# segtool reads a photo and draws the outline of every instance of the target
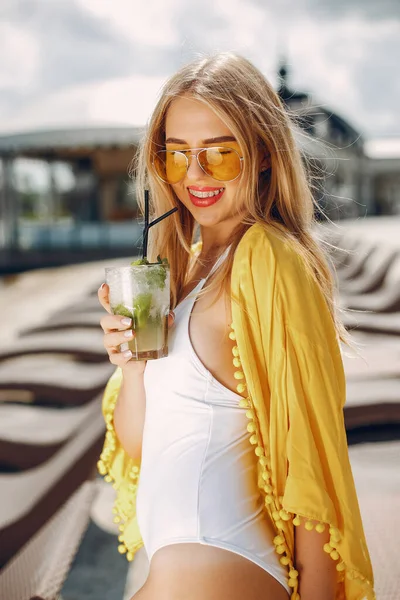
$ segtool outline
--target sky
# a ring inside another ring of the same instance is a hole
[[[144,125],[149,117],[162,83],[183,64],[200,55],[229,50],[242,54],[253,62],[276,87],[278,61],[284,56],[289,68],[289,84],[293,89],[310,92],[315,102],[339,113],[368,139],[386,136],[400,136],[400,82],[398,60],[400,53],[400,0],[0,0],[0,133],[54,127],[108,124]]]

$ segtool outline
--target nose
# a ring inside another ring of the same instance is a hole
[[[193,154],[189,160],[189,167],[187,173],[187,177],[194,179],[201,177],[204,177],[205,174],[201,168],[197,159],[197,155]]]

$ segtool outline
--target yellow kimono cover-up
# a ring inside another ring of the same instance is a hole
[[[374,599],[373,574],[363,529],[348,453],[343,414],[346,392],[345,378],[339,341],[324,297],[317,283],[294,246],[270,227],[254,224],[244,235],[235,252],[231,278],[232,312],[231,339],[236,341],[233,351],[234,376],[238,381],[237,391],[243,395],[242,406],[247,408],[248,426],[258,463],[258,485],[265,502],[266,518],[271,518],[276,530],[275,547],[281,562],[288,570],[288,582],[293,591],[290,599],[299,600],[298,575],[294,563],[294,528],[302,522],[308,530],[315,528],[319,533],[329,527],[330,541],[323,548],[336,563],[339,581],[337,599],[355,600]],[[116,437],[113,426],[113,412],[121,381],[121,371],[119,367],[108,382],[103,399],[103,412],[107,429],[104,446],[98,465],[99,470],[117,491],[114,522],[119,523],[119,551],[132,560],[134,554],[143,544],[136,520],[135,504],[140,465],[127,456]]]

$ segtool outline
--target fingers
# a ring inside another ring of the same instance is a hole
[[[104,282],[98,290],[98,298],[100,303],[107,312],[111,314],[111,309],[109,301],[109,286],[105,283]]]
[[[118,366],[123,366],[131,359],[132,355],[128,345],[130,341],[134,339],[136,333],[130,329],[126,329],[125,331],[118,331],[106,332],[103,338],[103,344],[108,354],[111,363]],[[106,319],[110,319],[110,317],[105,317]]]
[[[108,352],[110,362],[115,365],[118,366],[122,367],[127,364],[130,360],[132,356],[132,352],[130,350],[126,350],[122,352],[116,349],[110,349]]]
[[[104,334],[103,342],[106,349],[109,350],[121,345],[121,344],[125,344],[130,341],[134,338],[135,334],[131,329],[121,332],[114,332]]]
[[[102,328],[105,333],[109,333],[113,331],[121,331],[126,330],[132,326],[132,319],[125,317],[121,315],[106,315],[101,318],[100,323]]]

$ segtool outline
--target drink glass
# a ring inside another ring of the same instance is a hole
[[[120,267],[109,267],[105,269],[107,283],[109,287],[109,298],[112,313],[132,318],[132,327],[136,335],[128,342],[121,345],[121,351],[131,350],[132,354],[131,360],[145,360],[162,358],[168,356],[168,317],[170,306],[170,271],[168,266],[160,263],[145,264]]]

